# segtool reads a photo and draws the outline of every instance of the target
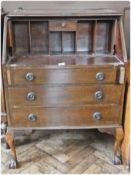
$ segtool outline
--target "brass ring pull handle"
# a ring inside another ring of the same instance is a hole
[[[36,94],[33,92],[29,92],[27,95],[27,100],[32,101],[34,101],[36,98]]]
[[[98,120],[99,120],[103,117],[102,116],[100,112],[97,112],[93,113],[93,119]]]
[[[103,72],[98,72],[96,75],[96,80],[100,81],[104,80],[105,76]]]
[[[102,91],[99,91],[95,92],[95,97],[97,100],[101,100],[104,96],[104,95]]]
[[[36,115],[31,113],[31,114],[28,115],[28,120],[32,121],[36,121],[37,120],[37,116]]]
[[[25,78],[27,79],[25,80],[32,81],[33,81],[35,77],[33,73],[31,72],[29,72],[27,73]]]

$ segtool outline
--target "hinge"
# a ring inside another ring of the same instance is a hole
[[[125,76],[125,67],[120,67],[120,71],[119,82],[120,84],[124,84]]]

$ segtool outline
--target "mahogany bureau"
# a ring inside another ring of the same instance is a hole
[[[120,157],[121,143],[123,136],[123,105],[125,85],[125,69],[126,55],[123,30],[122,21],[122,14],[109,10],[98,10],[68,11],[65,13],[61,11],[27,11],[20,9],[9,14],[5,17],[4,26],[3,52],[2,63],[4,79],[4,86],[6,101],[7,117],[8,125],[5,137],[8,145],[12,151],[12,159],[9,166],[11,168],[16,168],[18,163],[14,144],[10,129],[74,129],[105,128],[115,128],[116,134],[116,138],[114,146],[114,163],[117,164],[121,163]]]

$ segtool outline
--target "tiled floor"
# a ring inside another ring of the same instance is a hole
[[[48,133],[50,134],[42,135],[42,131],[36,131],[34,134],[36,139],[40,135],[42,136],[39,139],[26,144],[21,145],[16,147],[19,164],[19,168],[14,170],[8,170],[8,156],[9,152],[2,151],[2,173],[5,174],[43,174],[47,173],[48,174],[60,174],[64,173],[73,174],[114,174],[129,174],[122,164],[118,166],[113,165],[113,144],[114,138],[110,135],[100,133],[96,130],[70,130],[66,131],[55,131]]]

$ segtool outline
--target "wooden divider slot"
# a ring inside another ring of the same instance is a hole
[[[94,21],[94,25],[93,28],[94,26],[93,31],[93,41],[92,52],[95,53],[96,47],[96,34],[97,24],[97,20]]]

